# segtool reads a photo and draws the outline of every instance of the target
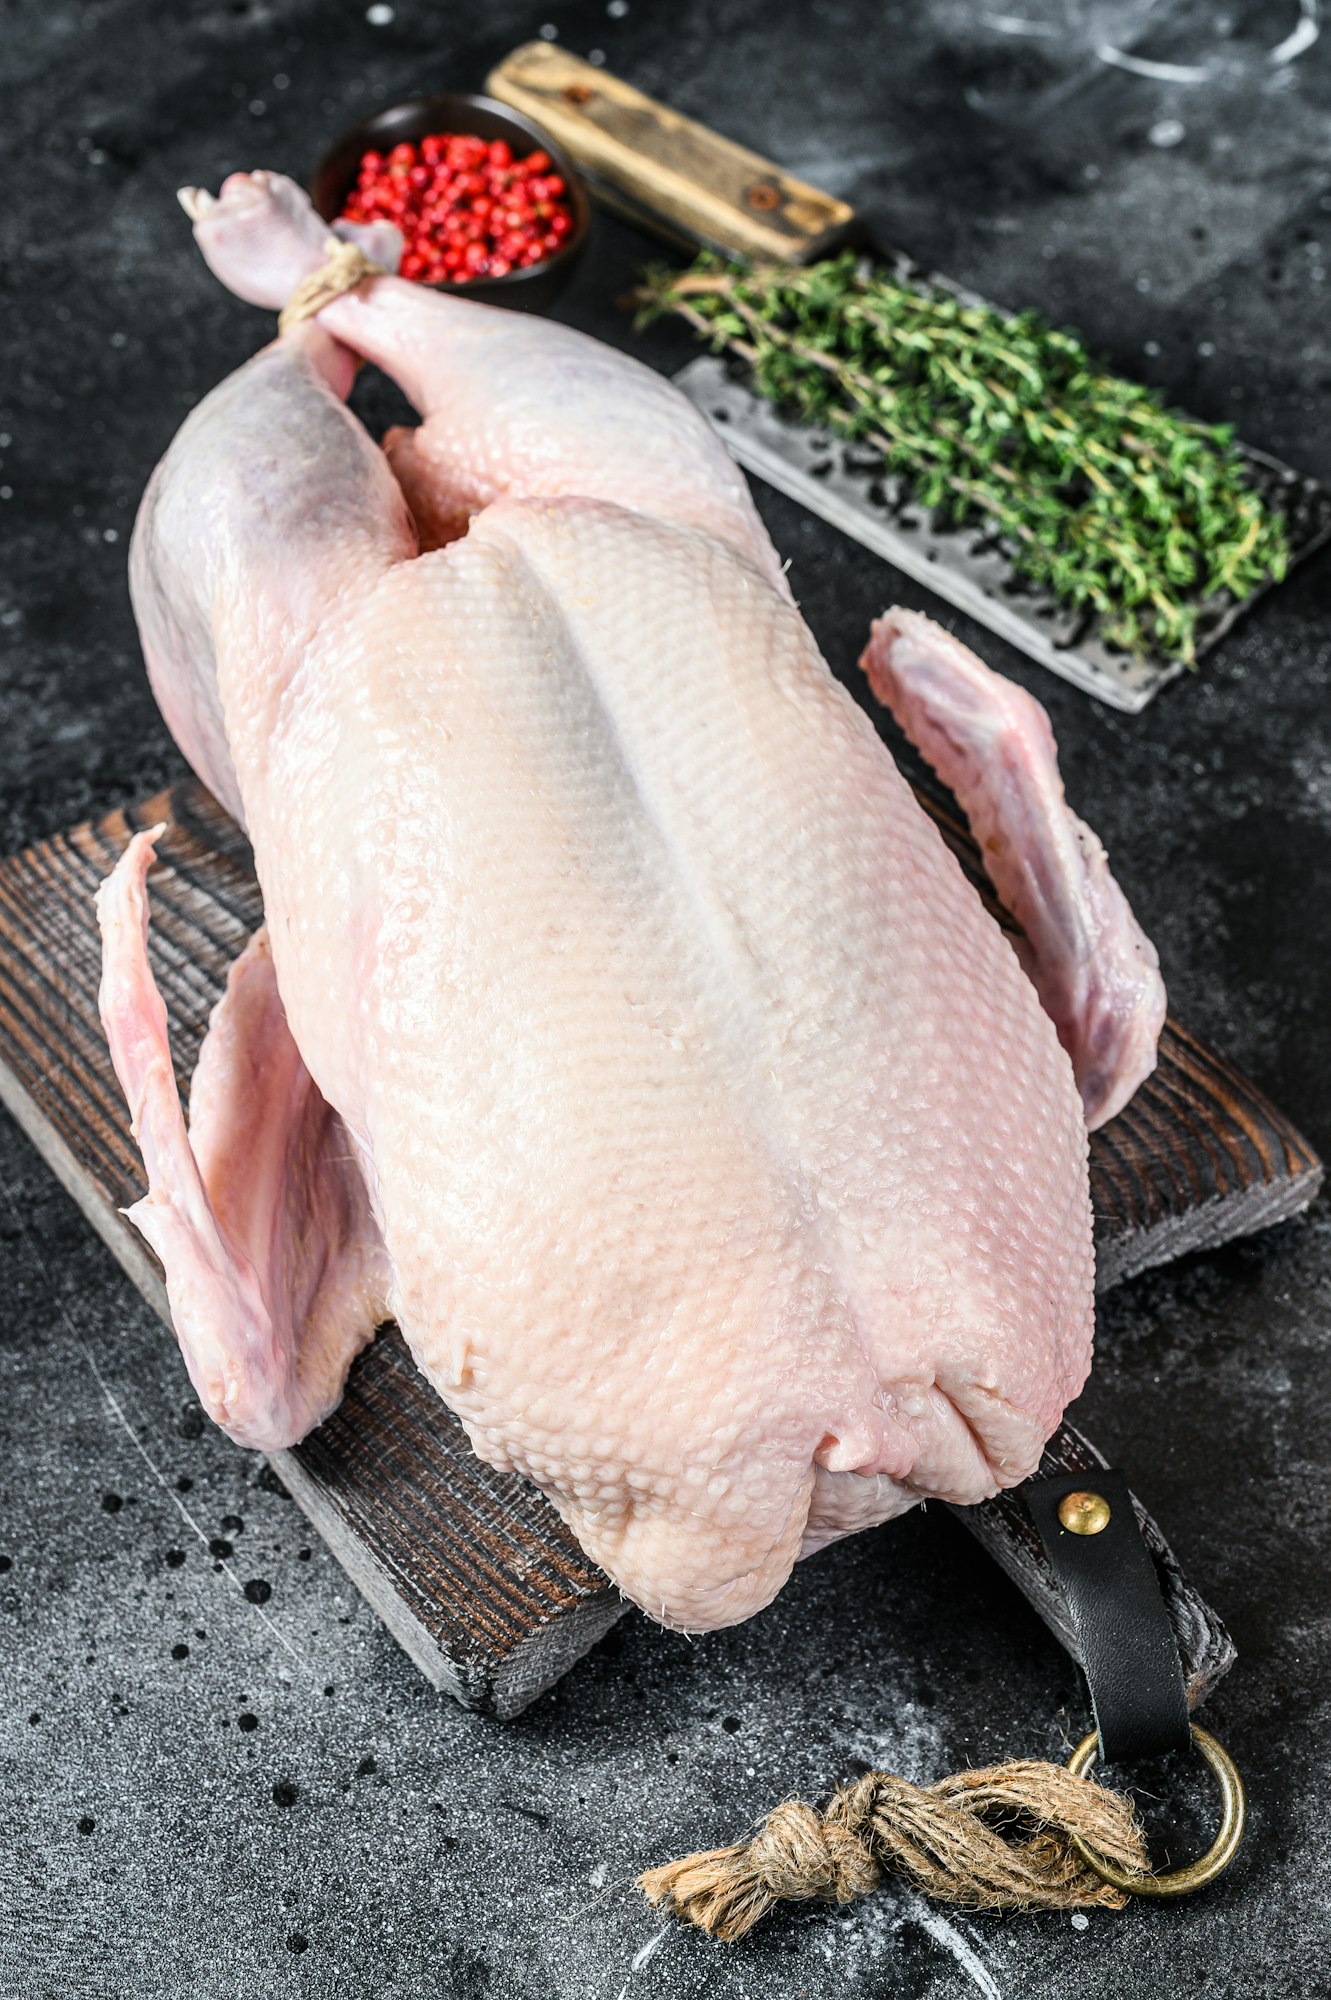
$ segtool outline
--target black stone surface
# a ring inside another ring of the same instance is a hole
[[[1252,1836],[1226,1882],[1192,1903],[1072,1921],[934,1912],[897,1886],[850,1910],[796,1909],[729,1951],[661,1923],[628,1886],[639,1865],[732,1834],[791,1788],[813,1795],[871,1763],[926,1780],[967,1760],[1060,1752],[1086,1721],[1076,1671],[955,1525],[922,1513],[803,1566],[774,1608],[742,1629],[689,1643],[630,1616],[562,1686],[509,1726],[465,1716],[424,1686],[258,1462],[202,1423],[171,1344],[16,1130],[0,1121],[0,1739],[3,1744],[0,1975],[2,2000],[343,1994],[397,2000],[669,2000],[837,1994],[937,2000],[1331,1993],[1331,1848],[1326,1801],[1331,1234],[1325,1207],[1266,1238],[1134,1283],[1104,1306],[1097,1368],[1077,1417],[1122,1463],[1236,1633],[1241,1662],[1207,1713],[1250,1779]],[[172,191],[253,164],[306,172],[331,134],[375,105],[424,87],[475,86],[504,49],[542,29],[861,204],[907,250],[988,294],[1077,323],[1111,359],[1312,472],[1331,478],[1326,267],[1331,228],[1331,36],[1286,61],[1271,53],[1300,23],[1296,0],[1014,1],[1014,10],[865,0],[434,6],[227,0],[208,6],[31,1],[5,10],[0,65],[7,88],[0,391],[0,845],[6,850],[161,784],[180,769],[144,683],[124,583],[126,539],[146,475],[190,406],[270,334],[271,321],[223,296],[194,253]],[[1242,625],[1204,669],[1136,720],[1112,715],[963,627],[1053,711],[1072,799],[1099,828],[1162,955],[1175,1003],[1331,1148],[1329,561],[1319,558]],[[843,671],[900,579],[790,503],[758,496],[817,635]],[[608,224],[563,314],[615,342],[632,340],[615,302],[645,245]],[[1179,71],[1174,79],[1124,71],[1114,50]],[[368,380],[356,400],[377,425],[391,398]]]

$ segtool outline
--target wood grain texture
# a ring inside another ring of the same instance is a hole
[[[311,1522],[422,1671],[467,1706],[511,1716],[560,1676],[613,1622],[625,1605],[542,1496],[518,1477],[493,1472],[473,1457],[461,1427],[417,1373],[396,1330],[388,1329],[354,1363],[343,1405],[314,1435],[273,1462]],[[159,1266],[118,1209],[142,1192],[142,1168],[96,1012],[100,957],[92,895],[136,829],[166,823],[150,882],[152,966],[166,1005],[177,1077],[187,1081],[228,967],[263,916],[245,836],[199,785],[189,781],[139,807],[43,842],[0,866],[0,1095],[156,1309],[168,1317]],[[1129,1111],[1092,1142],[1092,1183],[1102,1264],[1112,1277],[1293,1213],[1312,1197],[1322,1169],[1300,1136],[1235,1070],[1171,1022],[1160,1070]],[[1042,1551],[1019,1502],[1009,1497],[958,1513],[1067,1643]],[[1188,1586],[1153,1525],[1150,1532],[1194,1694],[1211,1686],[1233,1656],[1222,1627]],[[970,873],[978,862],[953,807],[927,792],[921,796]],[[1104,1462],[1065,1426],[1051,1446],[1047,1470]]]
[[[769,161],[655,101],[602,68],[595,67],[551,43],[536,40],[513,51],[487,78],[488,94],[527,115],[563,147],[605,203],[689,245],[701,241],[729,255],[802,263],[827,254],[845,239],[856,221],[850,206],[789,175]]]

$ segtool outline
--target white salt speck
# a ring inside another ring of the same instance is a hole
[[[1148,293],[1151,289],[1151,282],[1148,276],[1139,276],[1136,280],[1136,290],[1140,293]]]
[[[631,1961],[630,1972],[640,1971],[661,1946],[671,1929],[671,1925],[667,1923],[639,1949]]]
[[[1216,351],[1215,344],[1208,340],[1198,344],[1197,352],[1200,357],[1207,358],[1213,357]]]
[[[112,528],[103,529],[102,538],[106,543],[113,543],[117,542],[119,538],[117,529]]]
[[[290,80],[289,76],[284,73],[277,73],[273,79],[273,88],[280,90],[284,90],[289,87]]]
[[[1057,35],[1058,29],[1052,24],[1030,20],[1018,15],[986,13],[983,17],[986,24],[997,31],[1011,35],[1038,38]]]
[[[1003,2000],[1001,1990],[984,1963],[957,1929],[921,1897],[912,1895],[911,1900],[913,1920],[950,1954],[984,2000]]]
[[[1159,342],[1154,340],[1148,340],[1144,345],[1144,353],[1149,356],[1154,357],[1158,356],[1162,350]]]
[[[255,99],[250,102],[248,108],[251,114],[257,117],[264,115],[266,109],[266,105],[264,101],[260,99]]]
[[[756,1767],[746,1767],[746,1775],[753,1778],[756,1774]]]
[[[1089,182],[1096,182],[1101,176],[1101,169],[1096,163],[1089,163],[1083,167],[1083,178]]]
[[[607,1874],[607,1865],[603,1862],[598,1864],[588,1875],[589,1886],[598,1889],[604,1886]]]
[[[589,51],[587,59],[592,66],[603,66],[606,59],[604,50],[597,48]]]
[[[8,485],[0,486],[0,500],[10,500],[13,496],[13,489]]]
[[[9,447],[12,443],[12,435],[6,432],[0,434],[0,449]]]
[[[552,41],[558,38],[558,29],[554,23],[545,23],[540,27],[538,32],[541,39],[547,41]]]
[[[1079,1932],[1085,1931],[1089,1926],[1089,1919],[1084,1912],[1074,1912],[1070,1919],[1072,1927]]]
[[[376,0],[376,4],[371,5],[366,12],[366,19],[369,24],[378,27],[386,26],[392,23],[395,17],[395,10],[391,5],[383,4],[383,0]]]
[[[608,16],[613,19],[622,19],[629,13],[629,0],[608,0],[606,11]]]
[[[127,345],[127,336],[125,332],[118,330],[111,333],[109,343],[113,348],[121,349]]]
[[[1186,127],[1180,120],[1173,118],[1158,120],[1150,129],[1148,135],[1149,142],[1154,146],[1163,149],[1171,148],[1180,144],[1186,135]]]

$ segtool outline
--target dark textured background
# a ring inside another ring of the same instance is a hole
[[[638,1865],[737,1831],[774,1799],[878,1762],[920,1779],[1005,1754],[1054,1754],[1085,1725],[1077,1673],[949,1519],[919,1514],[802,1567],[776,1606],[743,1629],[690,1643],[631,1617],[564,1684],[509,1726],[464,1715],[422,1684],[261,1466],[197,1420],[173,1346],[20,1136],[0,1119],[0,1720],[7,1855],[0,1855],[0,1994],[4,1999],[341,1995],[479,2000],[850,1994],[934,1999],[1331,1994],[1325,1746],[1330,1658],[1326,1332],[1331,1253],[1327,1213],[1125,1289],[1108,1303],[1082,1421],[1124,1464],[1238,1637],[1240,1664],[1207,1713],[1250,1777],[1253,1832],[1224,1886],[1189,1904],[1090,1919],[960,1917],[891,1887],[852,1911],[796,1910],[729,1952],[661,1924],[626,1885]],[[1,849],[153,789],[180,769],[144,684],[123,578],[127,534],[146,475],[190,406],[270,334],[272,322],[223,295],[194,253],[172,190],[257,164],[305,174],[328,136],[375,105],[422,87],[474,86],[503,51],[541,28],[867,208],[885,236],[979,290],[1077,323],[1112,360],[1313,472],[1331,477],[1326,261],[1331,225],[1331,35],[1290,62],[1269,54],[1299,23],[1298,0],[1209,4],[894,0],[425,6],[250,0],[206,6],[24,4],[5,8],[0,69],[7,86],[0,395]],[[1099,828],[1161,952],[1175,1003],[1331,1148],[1327,558],[1301,573],[1144,718],[1115,717],[983,639],[1052,709],[1073,801]],[[840,670],[901,580],[791,504],[758,495],[816,633]],[[645,245],[608,224],[563,314],[621,344],[632,339],[613,303]],[[1179,68],[1171,81],[1124,72],[1106,47]],[[390,401],[368,381],[357,404],[377,424]]]

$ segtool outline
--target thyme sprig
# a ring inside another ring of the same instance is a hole
[[[878,452],[920,505],[955,527],[980,520],[1001,543],[1016,571],[1069,607],[1096,615],[1104,640],[1129,652],[1193,661],[1199,618],[1216,600],[1241,599],[1285,573],[1290,553],[1284,522],[1249,484],[1229,428],[1205,425],[1167,408],[1153,390],[1096,369],[1078,338],[1028,311],[1010,317],[937,289],[915,287],[848,254],[804,268],[735,265],[706,253],[686,272],[655,268],[636,295],[640,321],[668,312],[682,316],[711,346],[743,359],[761,395]]]

